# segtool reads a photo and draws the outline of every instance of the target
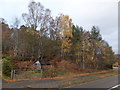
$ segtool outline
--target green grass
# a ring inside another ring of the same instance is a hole
[[[63,87],[70,86],[70,85],[79,84],[91,81],[104,78],[107,77],[115,75],[117,75],[117,71],[114,70],[106,73],[97,74],[93,75],[82,76],[76,77],[70,80],[66,81],[65,81],[61,84],[63,84]]]
[[[30,79],[37,78],[41,78],[41,74],[42,75],[40,71],[24,71],[26,72],[16,75],[15,74],[15,79]]]

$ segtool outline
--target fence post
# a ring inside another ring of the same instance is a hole
[[[12,72],[14,72],[13,75],[14,80],[15,78],[15,70]]]
[[[11,71],[11,79],[13,79],[13,68]]]
[[[40,72],[41,70],[41,79],[43,75],[43,70],[41,68]]]

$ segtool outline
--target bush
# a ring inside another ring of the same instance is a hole
[[[76,65],[70,61],[60,60],[62,61],[59,61],[53,62],[53,66],[56,68],[60,68],[61,70],[65,70],[69,72],[76,73],[78,73],[79,69],[80,68],[76,66],[78,65]]]
[[[3,60],[2,69],[2,73],[6,76],[10,77],[12,68],[13,68],[11,61],[11,58],[9,57],[5,57]]]
[[[44,67],[43,72],[43,77],[53,77],[62,76],[67,74],[70,73],[65,70],[58,68],[57,68],[53,66],[49,67]]]

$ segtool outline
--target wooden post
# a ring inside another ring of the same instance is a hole
[[[13,68],[11,71],[11,79],[13,79]]]
[[[43,70],[41,62],[39,60],[40,68],[40,73],[42,79],[43,74]]]
[[[43,72],[42,67],[41,70],[41,77],[42,79]]]
[[[13,80],[15,77],[15,70],[13,70]]]

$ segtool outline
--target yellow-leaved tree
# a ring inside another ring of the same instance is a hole
[[[61,53],[62,59],[64,59],[64,55],[70,52],[71,45],[72,45],[71,41],[72,35],[72,25],[73,27],[72,19],[69,18],[69,16],[63,15],[61,15],[60,18],[60,24],[59,22],[60,26],[59,24],[58,35],[59,36],[61,43]]]

